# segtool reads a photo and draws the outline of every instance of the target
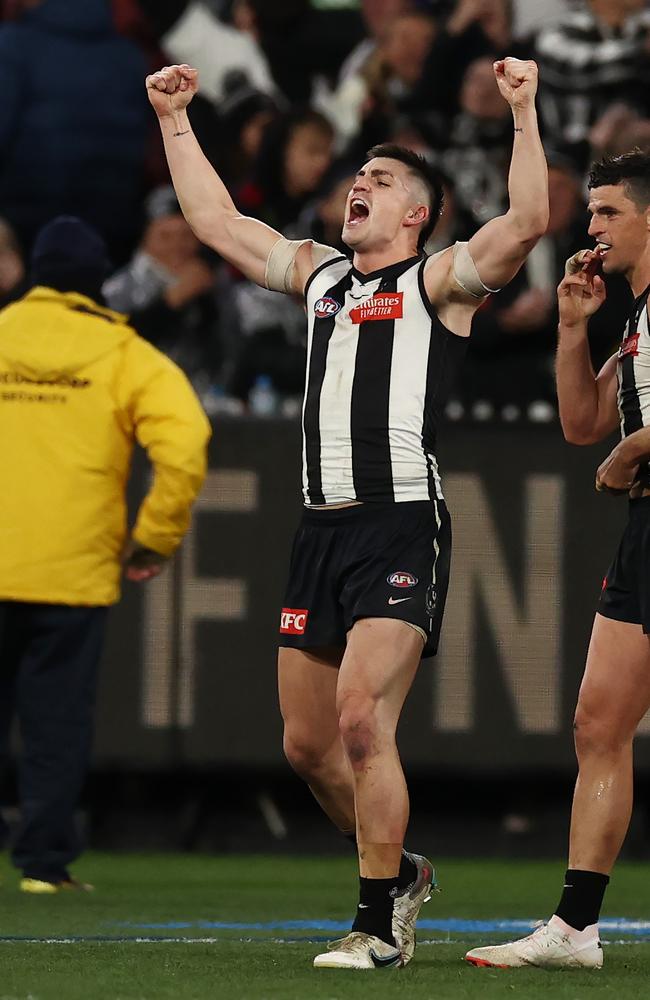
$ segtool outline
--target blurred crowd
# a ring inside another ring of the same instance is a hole
[[[445,210],[428,248],[432,252],[468,236],[507,205],[507,173],[512,143],[512,120],[494,80],[492,61],[507,54],[536,59],[540,68],[539,110],[550,169],[551,225],[518,276],[506,289],[490,297],[476,316],[469,360],[449,411],[450,416],[552,419],[554,412],[553,366],[556,320],[555,290],[568,255],[587,245],[586,176],[591,159],[636,148],[650,149],[650,9],[644,0],[137,0],[0,0],[0,305],[14,300],[30,286],[29,255],[36,231],[53,216],[72,213],[94,225],[108,241],[114,269],[102,289],[107,306],[126,313],[141,334],[173,357],[188,373],[210,412],[298,413],[304,375],[305,321],[302,304],[253,285],[200,245],[185,222],[168,179],[162,146],[144,88],[145,74],[170,62],[187,62],[199,68],[201,89],[190,111],[196,135],[244,213],[259,217],[291,238],[310,238],[339,247],[344,200],[366,150],[377,141],[395,141],[420,151],[439,168],[445,187]],[[591,325],[592,353],[597,366],[613,351],[628,312],[628,285],[608,279],[608,301]]]

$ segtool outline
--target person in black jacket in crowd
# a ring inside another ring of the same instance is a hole
[[[119,36],[112,23],[110,5],[104,0],[17,0],[13,5],[14,19],[0,24],[0,89],[3,98],[0,108],[0,212],[10,223],[27,251],[41,225],[60,214],[77,215],[100,230],[114,260],[125,259],[138,235],[148,123],[146,101],[142,94],[141,80],[146,68],[145,58],[134,43]]]

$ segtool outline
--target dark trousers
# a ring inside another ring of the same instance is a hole
[[[21,821],[12,853],[12,863],[28,877],[56,881],[66,877],[67,866],[80,854],[83,846],[74,821],[74,815],[89,761],[93,731],[93,717],[98,666],[103,644],[108,609],[104,607],[80,607],[4,601],[0,603],[0,758],[8,757],[10,730],[14,716],[18,718],[22,747],[18,770]]]

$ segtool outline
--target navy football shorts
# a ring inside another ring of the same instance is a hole
[[[600,614],[611,619],[642,625],[644,634],[650,634],[650,496],[629,500],[629,519],[621,539],[618,550],[605,578],[597,609]]]
[[[313,510],[306,507],[293,544],[288,582],[280,624],[280,646],[297,648],[344,647],[347,634],[357,620],[364,618],[389,618],[403,621],[417,628],[426,640],[422,656],[436,655],[448,586],[451,551],[451,530],[449,514],[443,500],[391,503],[367,503],[335,510]]]

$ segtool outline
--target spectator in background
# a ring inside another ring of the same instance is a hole
[[[481,58],[468,66],[460,91],[460,112],[454,119],[446,146],[442,151],[440,161],[445,172],[454,178],[458,206],[473,220],[473,228],[500,214],[504,208],[507,196],[507,172],[512,143],[512,129],[508,107],[504,104],[494,80],[493,62],[491,58]]]
[[[253,32],[268,60],[274,80],[285,97],[293,104],[301,104],[312,99],[316,82],[321,76],[333,83],[338,73],[342,62],[364,35],[362,19],[357,11],[342,9],[317,10],[308,0],[238,0],[235,6],[236,16]]]
[[[254,216],[281,231],[294,222],[307,203],[316,193],[332,161],[334,138],[334,131],[328,120],[320,113],[307,107],[300,107],[278,116],[266,129],[260,147],[252,182],[243,186],[235,195],[236,204],[246,214]]]
[[[342,88],[341,95],[345,97],[353,96],[353,102],[346,108],[331,106],[330,113],[337,113],[334,119],[338,125],[338,114],[342,112],[341,119],[353,133],[346,147],[346,154],[353,158],[361,158],[369,146],[385,140],[398,116],[421,117],[426,121],[433,118],[433,130],[442,130],[442,123],[434,108],[430,94],[425,102],[420,102],[417,97],[419,83],[427,57],[438,31],[438,22],[427,11],[407,10],[396,15],[389,24],[381,41],[367,60],[359,74],[356,84],[363,88],[354,96],[353,81],[349,80]]]
[[[432,254],[443,250],[459,241],[466,240],[471,233],[471,223],[468,216],[460,210],[456,193],[456,186],[452,177],[439,170],[439,174],[443,190],[443,210],[439,221],[425,248],[426,254]]]
[[[35,289],[0,313],[0,434],[3,444],[0,519],[4,525],[0,561],[0,755],[7,755],[12,715],[18,715],[23,747],[19,768],[21,820],[11,859],[22,872],[21,890],[32,893],[53,893],[62,888],[89,888],[71,877],[69,866],[83,849],[73,818],[89,759],[93,726],[94,694],[109,605],[117,602],[123,560],[129,580],[142,581],[155,576],[179,544],[189,524],[190,509],[204,478],[209,425],[186,379],[173,363],[136,335],[121,316],[98,305],[99,291],[107,266],[107,248],[97,233],[76,219],[62,218],[48,224],[37,238],[31,260]],[[153,483],[138,512],[130,543],[126,546],[126,486],[135,441],[146,449],[153,466]]]
[[[349,250],[341,239],[347,197],[356,177],[357,162],[344,159],[334,163],[323,180],[317,196],[309,202],[293,226],[288,227],[286,234],[291,239],[310,239],[337,249],[343,254],[349,255]]]
[[[344,81],[349,77],[358,74],[363,68],[366,62],[389,32],[390,26],[398,15],[415,9],[414,0],[361,0],[361,9],[365,30],[365,36],[348,55],[341,68],[339,76],[339,81]]]
[[[560,20],[569,13],[572,0],[523,0],[512,0],[512,10],[513,32],[516,39],[527,39],[541,28],[546,27]]]
[[[220,175],[224,177],[225,182],[236,188],[241,187],[252,180],[253,169],[259,154],[265,130],[277,116],[278,108],[274,101],[266,94],[251,87],[244,79],[230,77],[230,87],[219,107],[219,122],[218,126]]]
[[[27,291],[28,284],[23,256],[13,231],[5,220],[0,219],[0,309],[21,296]]]
[[[590,130],[589,137],[592,161],[598,160],[605,156],[616,156],[638,147],[645,151],[650,142],[650,119],[643,117],[627,105],[619,102],[609,106]]]
[[[49,219],[63,212],[81,216],[101,230],[115,258],[124,259],[135,241],[139,226],[148,117],[140,83],[147,63],[135,44],[115,33],[107,0],[13,0],[14,20],[0,25],[0,89],[3,98],[0,108],[0,212],[13,226],[22,244],[28,249],[38,229]]]
[[[431,46],[414,95],[414,103],[420,107],[434,106],[444,123],[448,122],[460,111],[460,91],[469,66],[481,58],[488,58],[492,61],[506,53],[528,59],[529,53],[523,49],[520,53],[512,42],[511,5],[509,0],[458,0],[446,18],[439,21],[439,28]],[[443,143],[447,135],[444,127],[440,133]]]
[[[650,111],[650,13],[644,0],[585,0],[584,4],[557,24],[541,31],[536,39],[535,54],[540,72],[540,105],[546,143],[556,149],[569,151],[582,172],[586,167],[589,155],[588,138],[590,129],[611,103],[622,102],[646,117]]]
[[[183,217],[172,186],[166,186],[153,192],[146,201],[148,221],[139,246],[128,264],[106,281],[102,289],[107,303],[113,309],[127,314],[140,335],[161,349],[192,377],[202,374],[211,382],[215,379],[222,361],[218,333],[218,321],[214,267],[209,264],[201,246]]]
[[[322,87],[316,99],[317,106],[324,111],[335,125],[340,145],[344,146],[352,141],[358,132],[369,95],[367,74],[375,62],[376,53],[381,42],[388,34],[391,23],[401,14],[414,9],[413,0],[361,0],[361,8],[366,34],[353,49],[343,63],[337,79],[328,92]]]
[[[224,80],[234,71],[245,74],[249,85],[265,93],[271,94],[276,90],[267,61],[256,40],[251,34],[224,23],[199,0],[138,0],[139,6],[146,16],[162,47],[172,62],[188,62],[198,67],[201,74],[201,94],[217,105],[225,96]]]

